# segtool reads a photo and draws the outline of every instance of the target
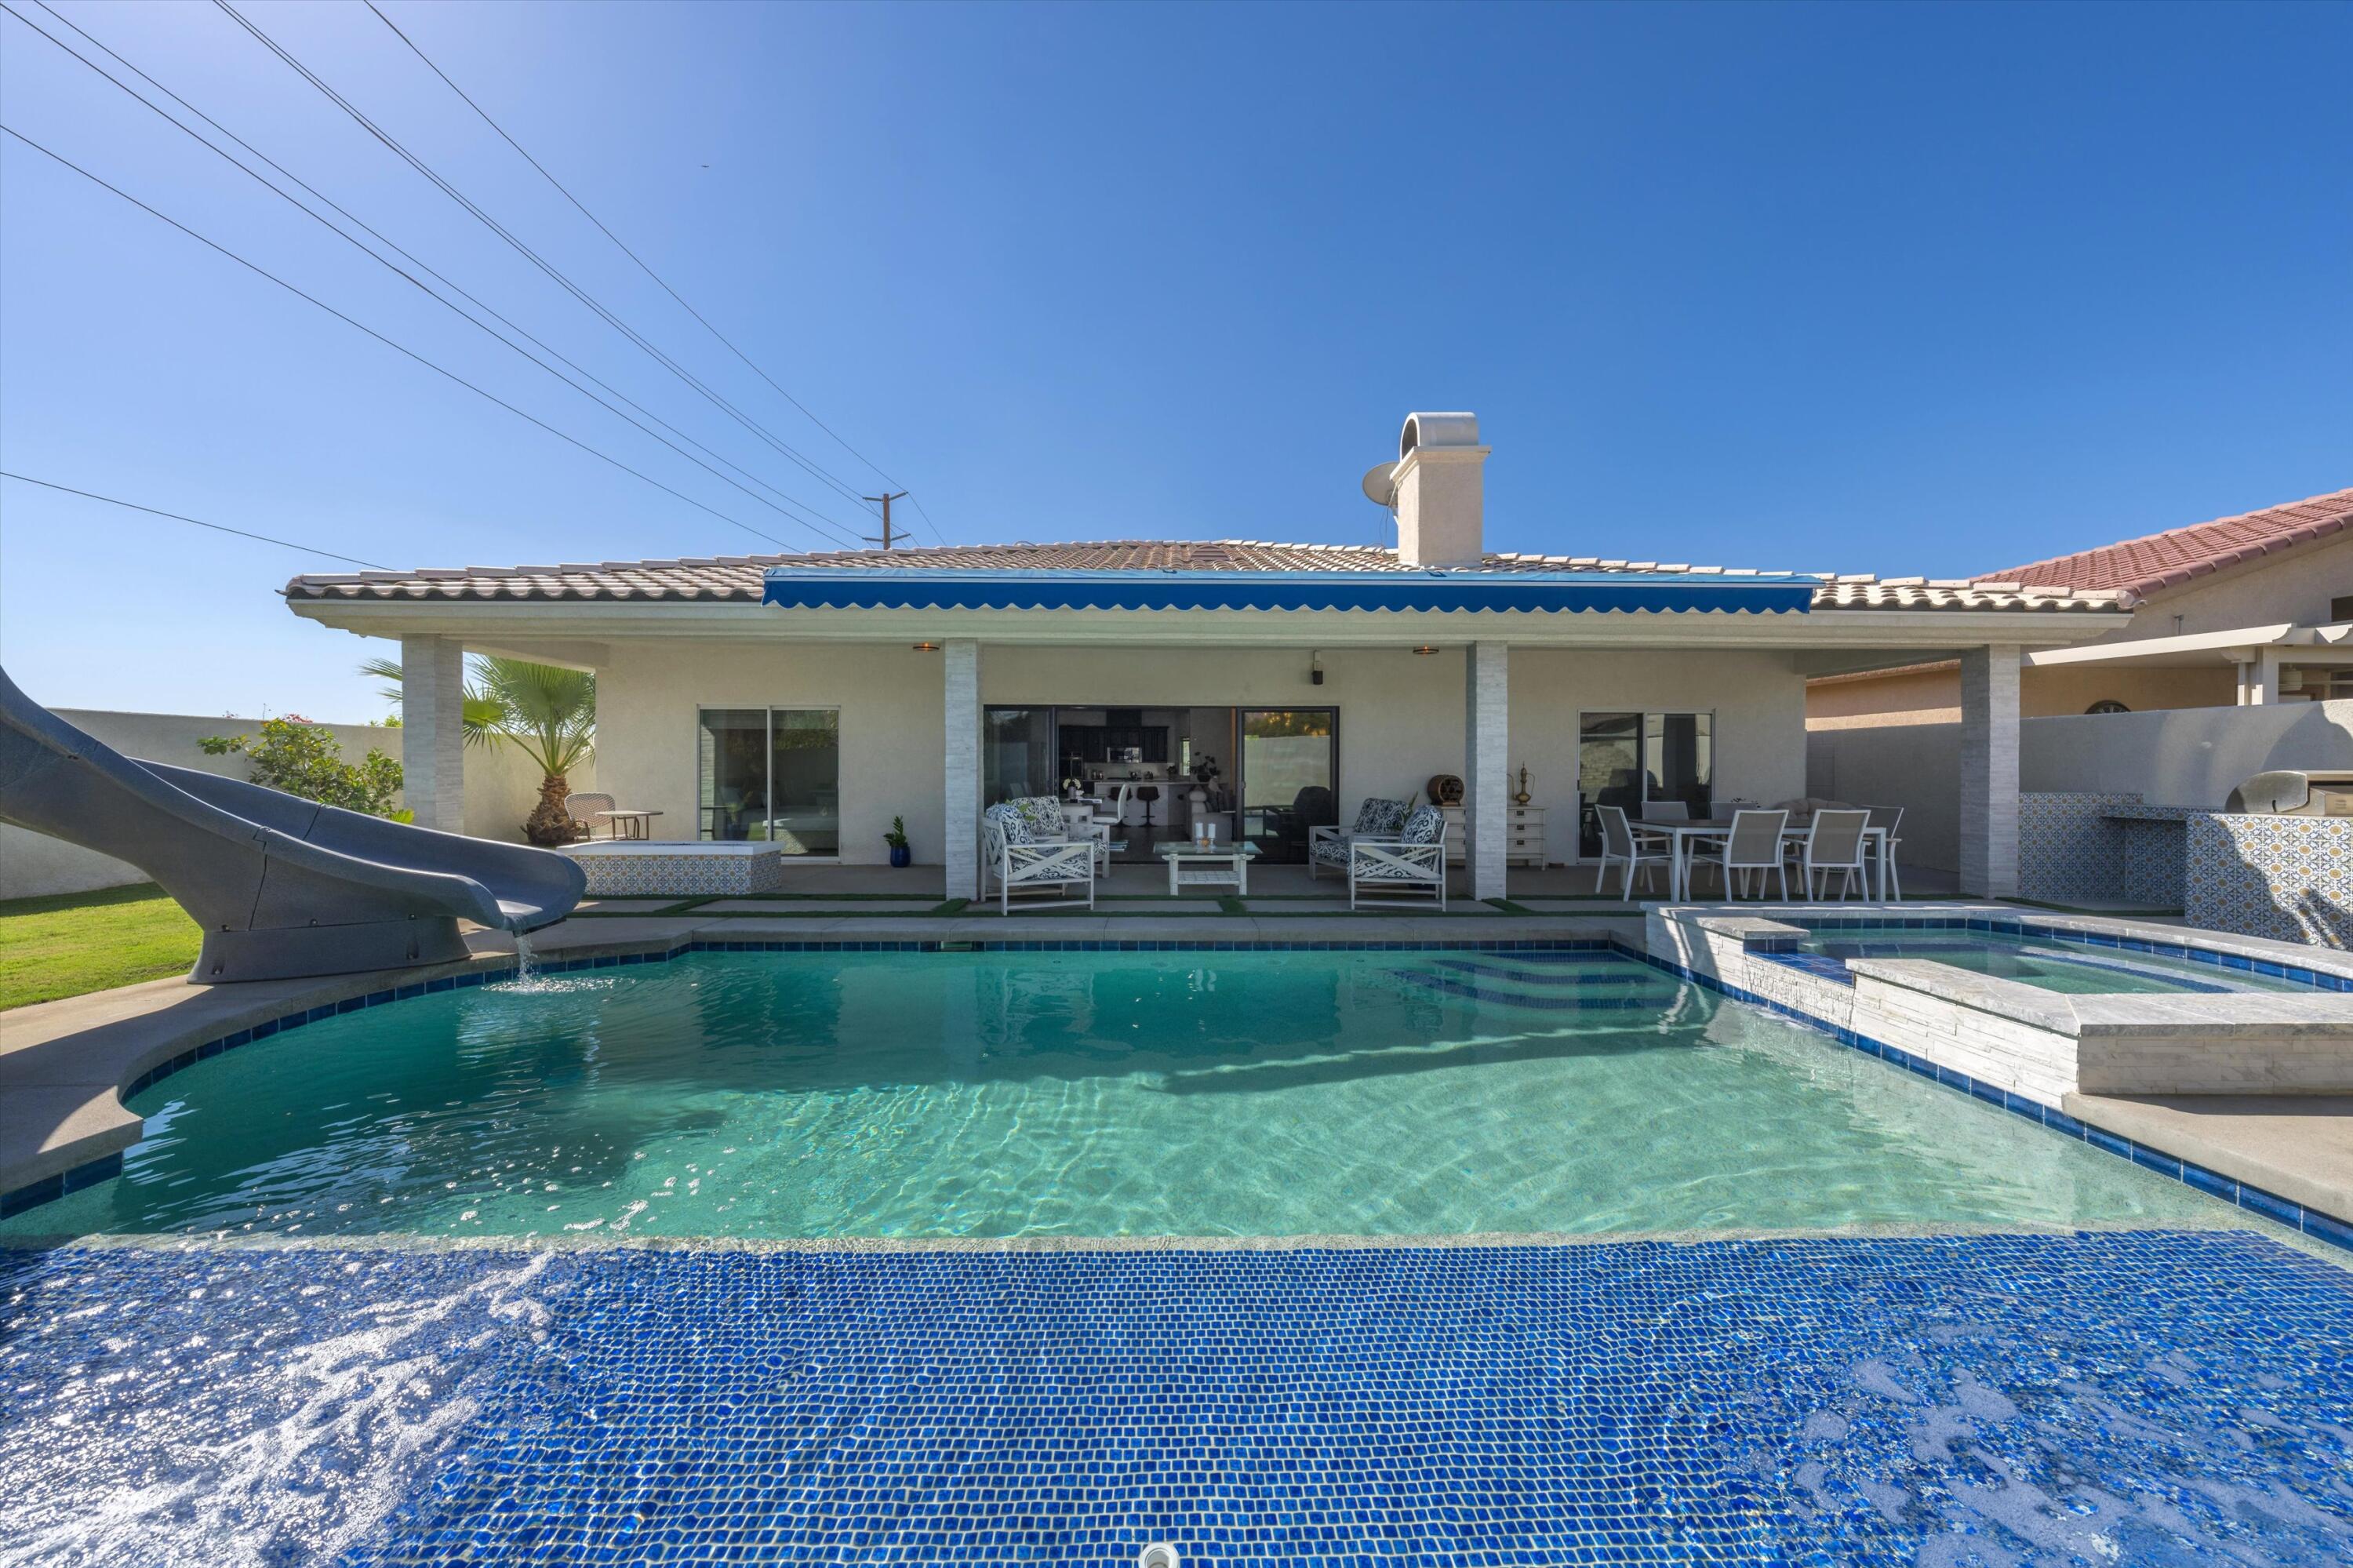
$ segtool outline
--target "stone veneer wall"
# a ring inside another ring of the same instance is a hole
[[[2192,926],[2339,948],[2353,948],[2353,819],[2288,816],[2200,813],[2188,820],[2185,876],[2185,916]]]

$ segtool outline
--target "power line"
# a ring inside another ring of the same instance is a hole
[[[581,386],[447,299],[316,212],[220,147],[215,144],[10,5],[0,5],[0,10],[7,13],[194,141],[223,159],[287,203],[454,313],[580,394],[779,514],[834,543],[849,545],[849,540],[758,494]],[[266,163],[363,230],[557,359],[674,433],[762,485],[802,511],[823,515],[668,424],[526,332],[314,189],[58,13],[43,0],[37,0],[44,10],[121,62],[123,66]]]
[[[587,292],[376,123],[349,100],[225,0],[213,0],[216,6],[382,143],[618,333],[684,383],[807,472],[854,503],[860,499],[854,490],[751,418]]]
[[[156,209],[3,122],[0,131],[202,244],[414,361],[570,444],[685,503],[785,549],[791,549],[790,545],[668,485],[511,404],[340,311]]]
[[[6,471],[0,471],[1,477],[189,524],[210,530],[347,563],[375,570],[393,570],[375,563],[303,545],[241,530]]]
[[[890,485],[906,491],[902,483],[851,445],[765,371],[662,278],[469,95],[372,0],[363,2],[444,83],[596,228],[733,355],[827,435]],[[946,541],[918,499],[913,504],[944,546]]]

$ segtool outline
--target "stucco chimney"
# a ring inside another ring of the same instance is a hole
[[[1399,440],[1399,460],[1391,473],[1402,565],[1432,567],[1477,567],[1483,557],[1483,463],[1491,449],[1480,444],[1475,414],[1459,413],[1411,413],[1405,421]]]

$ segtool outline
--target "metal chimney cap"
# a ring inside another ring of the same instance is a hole
[[[1470,412],[1418,412],[1408,415],[1402,429],[1399,442],[1399,459],[1420,448],[1476,448],[1480,444],[1477,417]]]

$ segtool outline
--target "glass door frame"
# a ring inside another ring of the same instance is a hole
[[[1330,789],[1336,815],[1341,799],[1343,773],[1343,725],[1339,704],[1302,704],[1261,703],[1226,705],[1232,715],[1232,758],[1227,771],[1231,779],[1235,806],[1233,830],[1236,842],[1260,841],[1248,832],[1250,783],[1247,767],[1248,747],[1244,728],[1246,715],[1252,713],[1313,713],[1326,715],[1329,725]],[[1288,807],[1261,807],[1259,811],[1287,810]],[[1300,833],[1303,863],[1305,857],[1303,826]]]
[[[1708,793],[1712,801],[1716,792],[1715,774],[1718,757],[1718,709],[1665,705],[1653,708],[1645,705],[1630,707],[1616,705],[1577,710],[1573,733],[1572,776],[1578,780],[1576,822],[1577,862],[1585,861],[1599,852],[1587,849],[1588,843],[1599,843],[1598,821],[1591,834],[1587,832],[1590,803],[1583,792],[1582,773],[1585,720],[1591,715],[1631,715],[1636,721],[1637,772],[1641,779],[1641,800],[1664,800],[1672,797],[1651,795],[1648,785],[1652,772],[1646,720],[1652,715],[1704,717],[1708,723]]]
[[[723,809],[702,803],[710,780],[705,775],[702,757],[705,715],[715,713],[745,713],[755,709],[764,715],[762,762],[763,778],[762,819],[767,836],[759,842],[773,844],[776,817],[776,715],[781,712],[832,714],[834,719],[836,796],[839,794],[842,705],[819,703],[763,704],[741,703],[696,703],[693,712],[697,771],[695,796],[696,842],[737,842],[715,840],[711,813]],[[839,841],[834,853],[815,854],[781,852],[798,862],[837,861],[839,857]]]

